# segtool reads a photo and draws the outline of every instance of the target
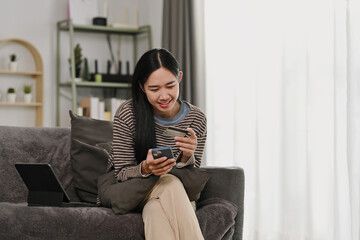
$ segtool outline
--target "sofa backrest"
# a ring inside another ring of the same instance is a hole
[[[71,130],[69,128],[23,127],[0,126],[0,202],[26,202],[28,191],[20,176],[16,170],[14,164],[18,162],[41,163],[49,163],[62,184],[73,202],[78,200],[74,190],[70,157]]]

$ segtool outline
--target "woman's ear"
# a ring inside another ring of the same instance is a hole
[[[183,73],[182,71],[179,71],[178,78],[178,82],[180,83],[182,79]]]

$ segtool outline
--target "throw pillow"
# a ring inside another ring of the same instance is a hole
[[[112,142],[107,142],[105,143],[100,143],[96,144],[96,146],[105,150],[107,154],[108,153],[109,154],[111,150],[112,144]]]
[[[159,178],[159,176],[152,175],[147,178],[135,178],[120,182],[116,182],[114,170],[113,170],[108,173],[103,175],[98,178],[98,193],[102,206],[112,208],[115,214],[125,214],[136,209],[152,188],[156,183]],[[178,177],[182,182],[186,191],[190,201],[194,201],[198,200],[203,189],[210,177],[210,173],[203,169],[194,168],[193,166],[188,166],[180,169],[174,167],[170,173]]]
[[[101,201],[101,205],[105,207],[112,208],[115,214],[125,214],[129,212],[134,210],[139,205],[156,183],[160,177],[152,175],[146,178],[134,178],[121,182],[117,182],[116,183],[114,169],[108,173],[99,177],[98,180],[98,195]]]
[[[108,121],[104,121],[76,115],[70,111],[71,123],[71,146],[70,155],[76,191],[81,200],[87,202],[96,203],[97,195],[97,181],[98,177],[106,172],[107,165],[108,153],[101,147],[97,146],[97,144],[112,142],[112,122]]]
[[[169,172],[179,178],[183,184],[186,192],[191,202],[192,201],[197,201],[200,197],[201,192],[203,189],[205,185],[211,176],[209,172],[205,170],[200,168],[196,168],[191,165],[192,166],[188,166],[181,168],[177,168],[175,167]]]

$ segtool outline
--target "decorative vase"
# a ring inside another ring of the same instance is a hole
[[[31,103],[32,98],[32,94],[31,93],[28,93],[24,94],[24,102],[27,103]]]
[[[11,61],[13,62],[9,62],[9,71],[14,71],[12,72],[17,71],[18,67],[18,62],[16,61]]]
[[[7,102],[11,103],[15,103],[16,99],[16,93],[8,93],[7,96]]]

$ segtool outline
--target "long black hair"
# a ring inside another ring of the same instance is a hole
[[[162,67],[163,67],[172,72],[175,77],[179,76],[180,66],[178,62],[172,54],[168,50],[160,48],[162,49],[152,49],[143,54],[137,63],[134,72],[132,80],[132,95],[135,119],[135,135],[134,144],[135,155],[138,163],[146,159],[147,153],[150,148],[156,148],[156,142],[153,107],[148,100],[146,95],[143,90],[146,82],[151,73]]]

